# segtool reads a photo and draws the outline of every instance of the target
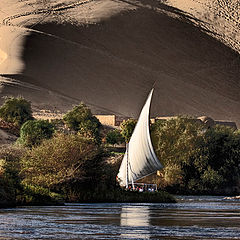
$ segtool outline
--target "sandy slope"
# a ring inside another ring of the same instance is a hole
[[[0,7],[4,11],[0,14],[4,26],[0,27],[0,44],[3,40],[8,47],[1,48],[0,55],[0,71],[5,78],[12,80],[11,84],[2,83],[2,95],[9,94],[21,94],[32,100],[36,106],[46,108],[50,107],[63,110],[69,108],[72,104],[82,100],[90,104],[98,112],[113,112],[130,116],[137,115],[149,90],[156,80],[156,90],[152,105],[153,115],[170,115],[181,114],[208,115],[216,119],[223,119],[239,121],[240,111],[240,93],[239,73],[240,65],[239,54],[212,37],[213,36],[238,51],[239,25],[232,26],[232,21],[220,25],[216,13],[221,8],[214,2],[207,1],[203,8],[203,2],[190,0],[168,1],[168,5],[156,0],[142,0],[138,1],[128,0],[64,1],[35,1],[27,0],[23,1],[11,0],[11,4],[18,6],[14,11],[12,6],[11,11],[7,0],[1,0]],[[18,41],[11,40],[11,34],[2,34],[6,29],[14,35],[22,36],[26,38],[17,37]],[[21,59],[18,54],[14,55],[15,49],[24,45]],[[228,39],[235,30],[234,44]],[[18,62],[18,67],[9,67],[11,62]],[[221,31],[227,31],[225,25],[229,29],[225,37],[221,35]],[[6,35],[12,44],[6,44]],[[233,18],[238,21],[237,17]]]
[[[1,129],[0,130],[0,144],[8,144],[12,143],[16,141],[17,137]]]
[[[202,20],[198,24],[202,26],[204,29],[208,30],[210,34],[226,44],[240,53],[240,36],[239,32],[240,28],[240,4],[239,0],[168,0],[169,4],[178,8],[185,12],[187,12],[196,17],[198,20]]]

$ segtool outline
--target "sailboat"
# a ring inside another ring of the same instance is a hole
[[[128,188],[130,184],[134,187],[134,183],[138,180],[142,179],[142,178],[152,174],[163,167],[156,155],[153,148],[151,140],[149,126],[150,126],[149,121],[150,121],[149,116],[150,109],[152,97],[154,89],[154,87],[150,92],[144,106],[143,107],[134,130],[129,142],[126,146],[126,151],[121,164],[117,177],[120,186]]]

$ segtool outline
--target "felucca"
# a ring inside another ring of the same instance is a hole
[[[120,186],[128,188],[130,184],[134,189],[134,183],[139,180],[155,172],[163,167],[156,155],[153,148],[150,136],[150,129],[149,131],[150,124],[150,120],[149,115],[152,97],[154,89],[152,89],[149,94],[144,106],[143,107],[137,122],[136,126],[132,135],[129,142],[126,147],[126,151],[120,167],[119,172],[117,176]]]

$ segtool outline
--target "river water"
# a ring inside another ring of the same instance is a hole
[[[178,196],[178,203],[174,204],[127,204],[109,203],[87,204],[68,204],[65,206],[45,206],[23,207],[4,209],[0,209],[0,239],[8,240],[19,239],[120,239],[240,239],[240,200],[224,200],[224,197],[194,196],[188,196],[186,197]]]

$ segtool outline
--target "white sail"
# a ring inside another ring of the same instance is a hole
[[[152,96],[153,94],[153,89],[152,89],[141,112],[137,123],[133,133],[129,142],[121,165],[119,171],[118,175],[117,175],[120,186],[126,186],[130,183],[135,182],[135,181],[153,173],[162,168],[162,165],[158,159],[154,151],[151,141],[149,127],[149,114]]]

